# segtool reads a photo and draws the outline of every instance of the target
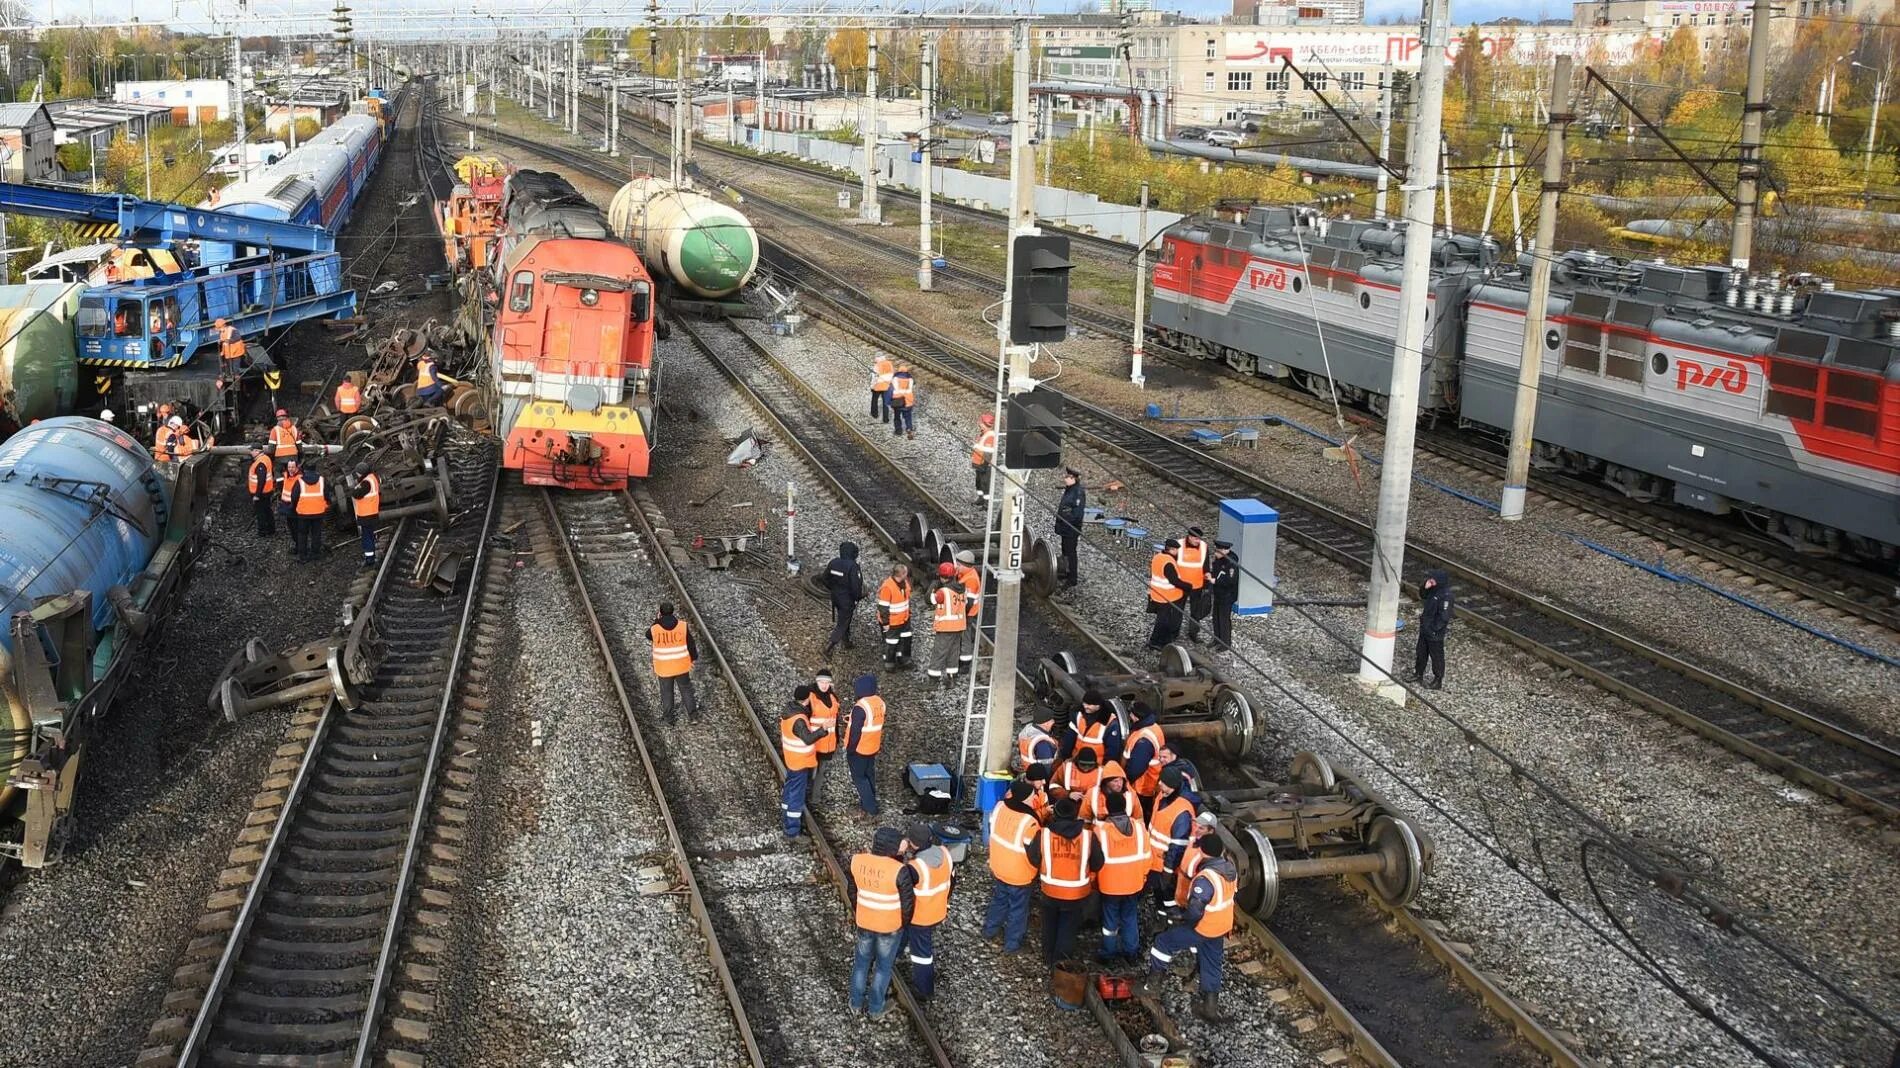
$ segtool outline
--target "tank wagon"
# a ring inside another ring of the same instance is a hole
[[[34,868],[55,860],[72,816],[75,786],[89,740],[126,681],[139,646],[160,618],[177,606],[204,539],[199,527],[208,497],[209,465],[202,455],[178,466],[171,479],[159,472],[144,445],[116,427],[89,417],[62,416],[27,426],[0,447],[0,578],[0,606],[7,624],[0,637],[0,686],[4,694],[7,728],[0,741],[0,852]]]
[[[1747,517],[1768,534],[1796,547],[1889,564],[1900,558],[1900,290],[1842,291],[1815,275],[1749,275],[1724,267],[1631,262],[1576,250],[1555,263],[1543,339],[1534,464],[1596,478],[1634,498]],[[1288,208],[1253,208],[1242,219],[1185,220],[1162,235],[1149,328],[1158,339],[1250,374],[1282,377],[1323,396],[1330,390],[1382,414],[1389,383],[1403,233],[1385,222],[1330,221]],[[1420,412],[1503,436],[1510,426],[1529,287],[1525,267],[1495,268],[1495,250],[1471,238],[1434,238]]]
[[[661,281],[663,293],[673,288],[686,297],[709,301],[723,300],[737,294],[756,271],[759,255],[758,238],[749,220],[735,208],[695,190],[681,188],[661,177],[639,176],[622,187],[611,201],[608,217],[614,232],[633,243],[652,276]]]
[[[521,471],[527,484],[614,490],[647,475],[656,389],[652,284],[635,251],[617,238],[604,216],[559,174],[524,169],[509,176],[505,184],[495,269],[500,297],[490,338],[491,380],[498,385],[499,418],[493,421],[504,441],[504,466]]]

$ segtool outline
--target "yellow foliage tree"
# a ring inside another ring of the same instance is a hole
[[[864,30],[847,28],[834,31],[827,40],[825,48],[826,58],[836,67],[841,83],[848,88],[862,91],[868,60],[868,38]]]

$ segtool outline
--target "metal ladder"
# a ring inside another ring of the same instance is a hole
[[[965,807],[974,810],[978,803],[977,777],[981,774],[990,715],[991,695],[990,677],[994,650],[983,628],[993,626],[996,613],[989,579],[993,562],[992,554],[1002,543],[1000,500],[1003,489],[998,473],[1002,451],[1003,410],[1000,398],[994,407],[999,447],[990,465],[990,482],[983,526],[983,543],[978,572],[984,578],[981,620],[970,666],[961,747],[957,772]]]

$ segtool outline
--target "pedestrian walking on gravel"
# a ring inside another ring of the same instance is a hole
[[[953,861],[929,823],[912,823],[905,833],[909,867],[915,872],[914,908],[906,927],[905,942],[911,968],[911,982],[919,1001],[928,1001],[934,993],[936,932],[947,917],[948,901],[954,875]]]
[[[1211,625],[1213,633],[1213,647],[1220,652],[1231,649],[1232,636],[1231,627],[1238,596],[1241,575],[1240,564],[1230,542],[1217,540],[1214,544],[1214,555],[1208,566],[1208,582],[1211,604]]]
[[[1413,681],[1424,682],[1432,689],[1442,688],[1445,672],[1445,638],[1452,620],[1454,600],[1446,571],[1434,569],[1428,572],[1421,589],[1422,603],[1418,621],[1418,636]],[[1433,676],[1426,682],[1426,669],[1429,660]]]
[[[1035,789],[1026,779],[1018,778],[1011,783],[1002,802],[993,808],[990,815],[988,860],[993,882],[982,937],[992,940],[1001,938],[1005,952],[1018,953],[1027,928],[1030,892],[1038,880],[1038,868],[1029,851],[1042,828],[1031,804]]]
[[[855,907],[856,940],[849,998],[851,1012],[868,1011],[874,1022],[884,1019],[889,1009],[887,998],[904,927],[913,914],[916,872],[900,859],[903,837],[895,828],[883,827],[875,832],[870,851],[853,855],[848,874],[848,889]]]
[[[276,481],[273,462],[266,448],[259,442],[250,445],[250,460],[247,470],[246,481],[247,489],[251,497],[258,537],[267,538],[274,536],[274,509],[276,501]]]
[[[908,564],[896,563],[889,578],[883,581],[878,592],[876,614],[883,633],[884,645],[883,661],[889,667],[910,666],[913,633],[910,622],[911,604],[911,587]]]
[[[916,385],[908,363],[899,363],[893,376],[890,398],[894,436],[903,436],[909,439],[915,439],[915,427],[914,418],[916,399]]]
[[[672,602],[661,602],[656,617],[646,633],[652,649],[652,665],[659,692],[661,714],[666,725],[671,726],[677,722],[676,699],[690,721],[698,721],[696,701],[690,673],[697,658],[696,641],[684,621],[678,618]]]
[[[889,399],[894,375],[894,364],[888,355],[879,353],[874,363],[870,389],[870,413],[872,418],[888,423],[890,419]]]
[[[990,494],[991,468],[995,459],[997,440],[994,413],[984,411],[979,417],[981,429],[972,443],[971,460],[976,490],[974,501],[988,501]]]
[[[854,680],[854,701],[847,718],[846,727],[841,740],[863,814],[874,817],[879,813],[875,779],[876,757],[881,748],[886,712],[884,700],[878,695],[876,675],[866,673]]]
[[[959,658],[967,626],[965,590],[956,577],[956,568],[951,562],[938,564],[938,578],[929,595],[933,632],[930,658],[927,668],[927,676],[933,680],[944,680],[947,685],[958,674]]]
[[[1086,509],[1086,492],[1081,483],[1080,474],[1072,467],[1063,472],[1064,490],[1057,509],[1055,530],[1060,542],[1060,556],[1056,573],[1063,588],[1071,588],[1079,583],[1077,551]]]
[[[817,744],[828,733],[812,725],[809,707],[811,688],[802,685],[797,688],[782,717],[780,725],[782,755],[787,771],[781,798],[784,837],[795,838],[801,832],[809,797],[811,779],[819,763]]]
[[[812,774],[808,792],[807,807],[814,807],[822,791],[821,785],[834,761],[838,746],[840,699],[834,688],[831,670],[827,667],[820,667],[809,689],[808,708],[812,725],[823,733],[816,746],[818,763]]]
[[[864,598],[863,582],[858,561],[859,548],[853,541],[840,542],[838,556],[828,563],[823,581],[829,593],[833,616],[833,628],[823,654],[828,658],[840,644],[851,649],[850,628],[856,604]]]

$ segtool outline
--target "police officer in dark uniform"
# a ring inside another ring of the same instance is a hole
[[[824,654],[827,659],[840,643],[846,648],[852,648],[849,631],[856,604],[864,598],[864,590],[858,561],[859,547],[853,542],[848,541],[840,543],[838,556],[828,563],[822,581],[829,592],[834,618],[833,627]]]
[[[1207,572],[1212,604],[1211,622],[1215,649],[1226,652],[1231,646],[1231,626],[1233,613],[1237,602],[1241,567],[1230,542],[1217,540],[1213,544],[1214,551]]]
[[[1056,532],[1060,540],[1061,552],[1058,568],[1058,577],[1064,589],[1073,587],[1079,583],[1077,556],[1077,548],[1086,508],[1086,492],[1082,486],[1079,472],[1069,467],[1063,474],[1064,490],[1057,509]]]

